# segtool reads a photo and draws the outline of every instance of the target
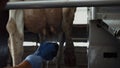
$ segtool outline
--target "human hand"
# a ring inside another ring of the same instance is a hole
[[[34,54],[38,56],[41,56],[43,59],[48,60],[52,60],[57,54],[58,48],[58,44],[56,43],[47,42],[43,42],[40,46],[39,48],[38,46],[38,48],[35,52]]]

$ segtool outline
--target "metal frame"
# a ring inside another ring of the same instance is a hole
[[[52,8],[67,7],[91,7],[95,6],[93,7],[107,6],[120,6],[120,0],[81,0],[77,1],[26,1],[12,2],[8,2],[6,8],[7,9],[30,9],[45,8]]]

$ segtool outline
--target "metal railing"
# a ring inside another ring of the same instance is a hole
[[[67,7],[93,7],[108,6],[120,6],[120,0],[81,0],[77,1],[26,1],[12,2],[8,2],[6,8],[7,9],[30,9],[45,8],[52,8]]]

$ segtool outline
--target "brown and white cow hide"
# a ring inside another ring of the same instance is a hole
[[[65,38],[66,46],[64,52],[65,64],[67,64],[69,66],[73,66],[77,63],[76,62],[74,51],[74,46],[72,40],[71,33],[72,27],[74,16],[74,15],[76,8],[47,8],[45,9],[36,9],[32,10],[34,9],[20,10],[10,10],[9,20],[6,27],[9,34],[9,46],[11,53],[13,61],[13,66],[17,65],[18,64],[22,61],[23,51],[24,32],[24,26],[31,32],[38,33],[44,37],[51,37],[52,34],[53,36],[60,33],[61,31],[65,34]],[[12,1],[21,1],[19,0],[9,0]],[[60,51],[59,54],[61,54]]]

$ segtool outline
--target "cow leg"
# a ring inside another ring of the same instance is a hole
[[[63,31],[65,34],[66,39],[66,43],[64,53],[64,61],[66,66],[71,67],[73,66],[74,68],[76,64],[76,59],[75,54],[74,47],[72,39],[72,35],[71,31],[72,33],[72,28],[74,16],[74,14],[76,10],[76,8],[63,8],[63,21],[62,25]]]
[[[56,68],[61,68],[61,64],[60,66],[62,58],[63,54],[62,56],[64,43],[65,42],[64,39],[65,41],[64,36],[62,32],[60,35],[60,43],[58,51],[56,58]]]
[[[22,59],[23,51],[23,46],[24,36],[23,31],[24,33],[23,28],[24,27],[23,20],[23,11],[21,10],[10,10],[9,20],[6,27],[9,34],[9,47],[11,54],[13,62],[13,66],[14,66],[20,63]]]

